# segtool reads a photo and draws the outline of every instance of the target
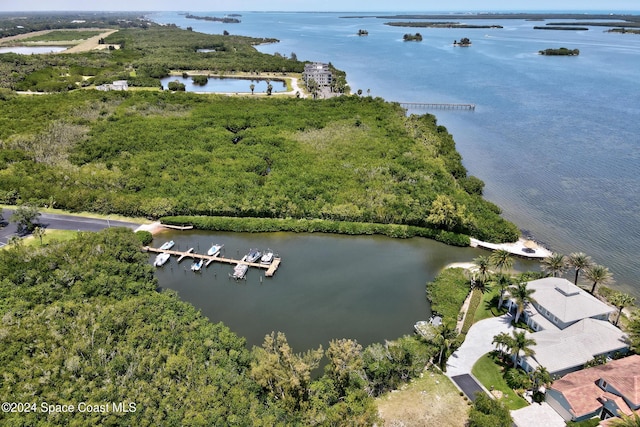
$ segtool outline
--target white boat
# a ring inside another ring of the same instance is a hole
[[[238,264],[234,269],[232,276],[235,279],[240,279],[244,278],[248,270],[248,265],[244,264]]]
[[[267,249],[262,256],[260,260],[261,264],[263,264],[267,265],[272,263],[274,258],[274,254],[272,250],[268,249]]]
[[[244,260],[247,262],[253,263],[257,261],[261,256],[261,252],[259,250],[255,249],[250,249],[250,251],[245,255]]]
[[[203,259],[199,259],[198,261],[194,262],[191,266],[191,270],[194,271],[200,271],[203,265],[204,261]]]
[[[159,267],[165,264],[170,258],[170,254],[166,253],[161,253],[157,255],[155,260],[154,262],[154,266]]]
[[[175,243],[173,240],[165,242],[163,245],[161,245],[159,249],[164,250],[168,250],[172,248],[175,244]]]
[[[212,256],[217,256],[220,252],[223,246],[224,245],[213,244],[209,249],[207,252],[207,255]]]

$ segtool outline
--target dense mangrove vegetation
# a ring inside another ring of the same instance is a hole
[[[248,425],[262,426],[317,425],[371,425],[378,419],[373,397],[397,387],[423,372],[424,366],[439,353],[442,345],[411,336],[364,348],[353,339],[332,340],[327,349],[318,348],[305,353],[295,353],[282,333],[269,333],[261,347],[247,349],[244,341],[222,324],[212,324],[189,304],[182,302],[171,292],[159,292],[146,254],[140,251],[139,240],[129,229],[111,228],[98,233],[81,233],[73,240],[28,248],[19,244],[0,252],[0,316],[3,320],[0,330],[0,361],[4,374],[0,386],[0,393],[6,401],[37,403],[38,412],[28,413],[0,413],[0,424],[9,425]],[[41,413],[42,402],[62,405],[83,402],[92,405],[123,402],[131,412]],[[311,375],[324,355],[324,374]]]
[[[482,199],[482,180],[468,176],[451,135],[431,115],[407,117],[398,105],[367,97],[348,96],[319,101],[292,98],[264,99],[197,95],[188,93],[75,91],[68,94],[42,97],[6,96],[0,111],[0,203],[28,202],[39,206],[48,205],[75,211],[89,211],[155,218],[182,215],[324,219],[328,220],[410,225],[463,234],[494,241],[516,240],[518,228],[500,217],[498,207]]]

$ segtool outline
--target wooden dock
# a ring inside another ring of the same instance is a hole
[[[443,103],[425,103],[403,102],[399,102],[399,105],[407,109],[428,109],[451,110],[460,110],[475,111],[475,104],[465,104]]]
[[[158,253],[167,253],[173,256],[179,257],[178,262],[182,261],[184,258],[189,257],[194,259],[202,259],[206,261],[205,267],[214,262],[220,262],[234,265],[243,264],[253,267],[266,270],[264,275],[267,277],[273,277],[281,262],[281,258],[274,258],[272,264],[251,263],[246,261],[234,259],[195,253],[193,247],[186,251],[167,250],[146,246],[142,249],[147,252]]]

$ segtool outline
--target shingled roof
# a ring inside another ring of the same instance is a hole
[[[611,361],[606,364],[571,373],[556,381],[551,385],[551,389],[561,392],[571,407],[571,411],[576,418],[591,413],[601,406],[604,399],[614,400],[622,412],[630,415],[634,410],[627,405],[629,401],[636,409],[640,404],[640,355],[634,355],[620,359]],[[597,385],[600,379],[604,380],[622,396],[624,400],[613,394],[602,389]]]

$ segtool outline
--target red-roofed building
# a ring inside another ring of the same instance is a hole
[[[623,415],[630,415],[640,410],[640,354],[612,361],[604,365],[594,367],[571,373],[554,382],[547,391],[546,400],[565,420],[580,421],[595,417],[606,419]]]

